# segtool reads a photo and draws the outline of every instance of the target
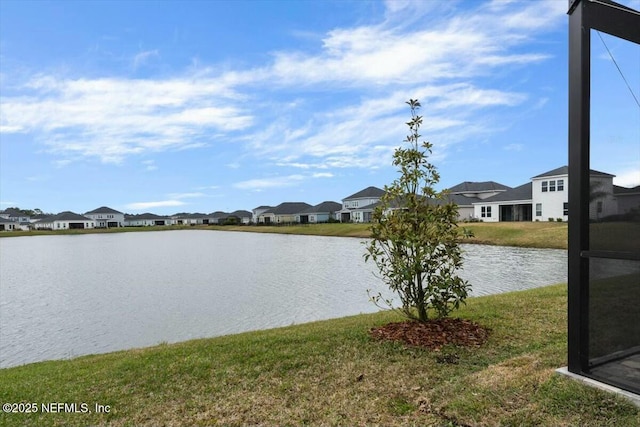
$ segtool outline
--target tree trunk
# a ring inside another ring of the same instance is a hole
[[[428,318],[427,308],[424,300],[425,294],[422,284],[422,275],[420,272],[416,277],[417,287],[418,301],[416,301],[416,306],[418,313],[418,318],[420,322],[427,322]]]

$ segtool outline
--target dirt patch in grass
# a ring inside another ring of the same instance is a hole
[[[479,347],[487,341],[490,331],[489,329],[469,320],[454,318],[441,318],[423,322],[409,320],[401,322],[390,323],[380,327],[372,328],[369,333],[374,339],[383,340],[399,341],[408,345],[433,349],[439,349],[446,345],[454,345],[468,347]]]

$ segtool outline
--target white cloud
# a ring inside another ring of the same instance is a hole
[[[36,134],[52,153],[68,158],[95,157],[104,162],[119,162],[129,155],[176,149],[200,147],[211,142],[212,136],[249,127],[253,122],[252,116],[236,105],[234,93],[225,84],[213,79],[174,78],[165,80],[137,80],[118,78],[86,79],[68,79],[49,76],[37,76],[28,81],[22,89],[31,95],[2,97],[2,133],[29,132]]]
[[[186,193],[172,193],[167,196],[171,198],[174,199],[197,198],[207,196],[203,193],[199,192],[188,192]]]
[[[615,174],[616,175],[613,179],[614,184],[619,186],[631,188],[640,185],[640,168],[635,170],[628,170]]]
[[[152,58],[158,58],[160,55],[158,50],[144,51],[140,52],[134,56],[132,63],[133,63],[133,69],[137,69],[141,66],[146,64]]]
[[[234,184],[233,186],[238,189],[259,191],[268,188],[278,188],[295,186],[305,179],[304,175],[295,174],[293,175],[278,177],[272,177],[242,181]]]
[[[181,201],[177,200],[163,200],[165,201],[143,202],[136,202],[128,204],[125,206],[127,209],[138,210],[144,210],[153,208],[164,207],[172,207],[184,205],[185,203]]]
[[[153,171],[158,169],[158,166],[156,165],[154,160],[146,160],[141,162],[143,163],[141,164],[145,165],[145,171]]]
[[[548,54],[531,48],[523,55],[521,47],[533,39],[537,32],[565,21],[565,5],[560,1],[512,2],[493,2],[475,7],[462,6],[453,13],[432,13],[434,8],[456,9],[458,2],[387,1],[385,19],[376,24],[333,29],[322,36],[322,44],[315,53],[298,50],[273,52],[272,61],[247,69],[219,69],[196,63],[187,75],[164,78],[135,79],[118,77],[72,78],[43,74],[29,78],[18,95],[3,95],[0,129],[3,133],[31,133],[64,163],[93,157],[104,162],[118,163],[130,156],[162,151],[193,149],[232,139],[242,144],[251,156],[299,169],[349,167],[375,168],[389,163],[391,154],[405,135],[406,106],[402,103],[410,97],[420,99],[425,107],[423,132],[444,153],[447,146],[488,132],[494,125],[479,115],[487,109],[520,106],[531,94],[488,87],[484,76],[548,59]],[[338,89],[343,92],[365,88],[368,96],[356,92],[351,101],[338,101],[327,110],[318,109],[308,91]],[[161,56],[158,49],[139,52],[132,61],[136,67]],[[261,187],[288,185],[274,178],[246,184]],[[147,170],[156,169],[155,164],[147,164]]]
[[[334,176],[334,174],[332,173],[315,173],[311,176],[314,178],[330,178]]]
[[[509,144],[503,147],[504,150],[511,151],[522,151],[524,147],[524,145],[519,143],[511,143],[513,144]]]

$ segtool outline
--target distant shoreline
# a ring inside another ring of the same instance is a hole
[[[305,235],[366,238],[370,237],[369,224],[355,223],[332,223],[328,224],[301,224],[277,226],[257,226],[253,225],[231,226],[206,225],[192,226],[163,226],[141,227],[128,227],[105,229],[93,229],[46,231],[42,230],[1,232],[0,237],[40,236],[45,235],[69,235],[132,232],[166,231],[177,230],[205,230],[251,232]],[[475,237],[461,240],[462,243],[541,248],[567,249],[567,223],[545,222],[502,222],[498,223],[460,223],[459,227],[464,227],[472,231]]]

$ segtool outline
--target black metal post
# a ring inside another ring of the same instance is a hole
[[[590,29],[588,22],[588,2],[578,0],[572,4],[573,10],[569,16],[569,141],[569,186],[568,263],[568,368],[570,372],[580,373],[588,370],[588,259],[581,256],[582,252],[588,250],[589,228],[588,208],[590,129]]]

